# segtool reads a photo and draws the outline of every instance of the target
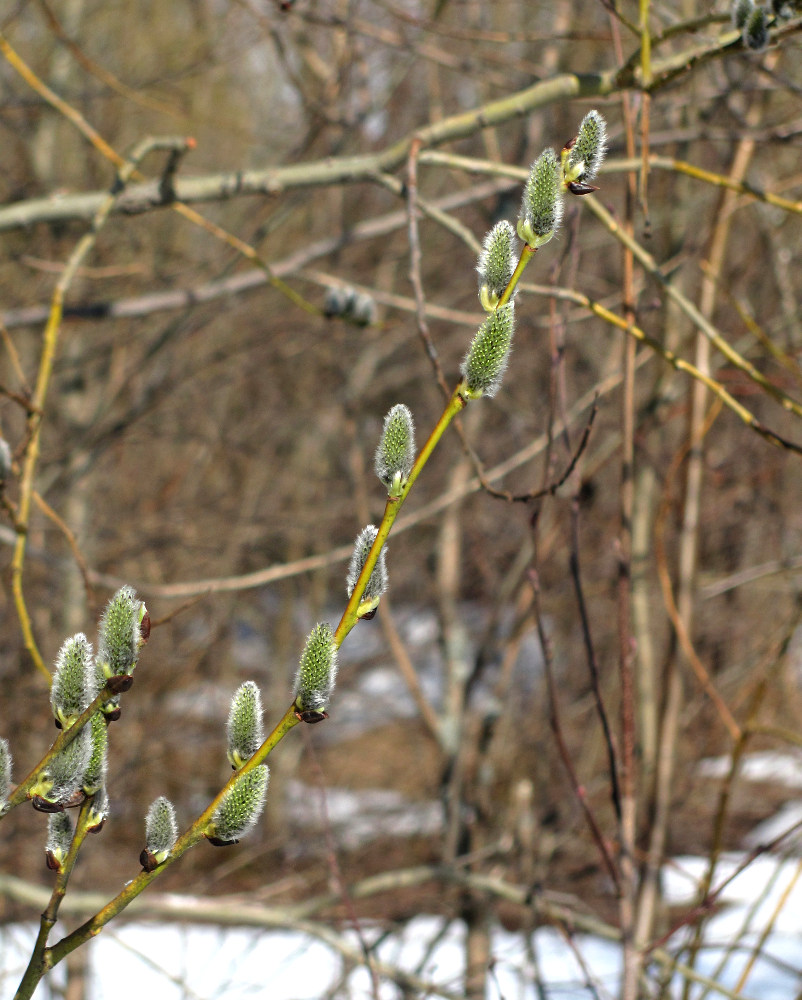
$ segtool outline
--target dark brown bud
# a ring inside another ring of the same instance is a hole
[[[113,694],[119,694],[129,691],[134,681],[133,675],[128,674],[126,675],[118,675],[108,678],[106,685],[107,689]]]
[[[64,807],[61,803],[55,802],[51,802],[39,795],[34,795],[31,800],[33,806],[36,810],[47,813],[56,813],[64,811]]]
[[[573,195],[586,195],[599,190],[598,186],[591,185],[577,181],[572,181],[567,184],[567,188]]]
[[[157,868],[159,863],[152,852],[147,849],[147,847],[141,851],[139,858],[140,863],[144,871],[151,872]]]
[[[329,718],[327,711],[317,711],[311,710],[299,711],[296,709],[295,713],[297,720],[310,724],[315,724]]]

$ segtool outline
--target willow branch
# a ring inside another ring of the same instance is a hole
[[[128,160],[122,162],[111,190],[107,193],[94,214],[91,227],[77,243],[55,287],[45,330],[36,384],[31,401],[31,411],[28,421],[28,440],[22,468],[18,511],[16,520],[17,540],[12,562],[12,589],[25,645],[37,668],[49,683],[51,674],[44,663],[36,643],[22,588],[22,577],[35,475],[40,451],[40,439],[44,410],[59,339],[65,296],[79,267],[93,247],[116,202],[142,159],[153,150],[162,149],[173,151],[187,148],[187,140],[182,138],[156,139],[147,138],[136,147]]]
[[[434,147],[473,135],[484,129],[523,117],[555,102],[579,98],[604,97],[620,90],[640,86],[640,69],[627,65],[597,73],[582,74],[564,73],[543,81],[503,98],[417,129],[382,151],[372,154],[333,158],[259,170],[238,170],[196,177],[176,178],[173,197],[186,205],[207,202],[221,202],[245,196],[274,196],[289,190],[320,186],[371,181],[380,173],[394,171],[406,161],[413,141],[417,139],[423,147]],[[26,200],[0,209],[0,231],[26,227],[38,222],[53,222],[91,218],[104,197],[100,191],[60,197]],[[652,81],[648,89],[652,93],[705,62],[738,49],[740,42],[738,34],[729,30],[705,45],[695,46],[663,60],[652,60]],[[157,180],[131,187],[115,206],[114,211],[121,214],[137,214],[169,206]],[[772,39],[779,40],[802,30],[802,19],[796,18],[771,32]],[[10,47],[0,34],[0,49],[5,55]]]

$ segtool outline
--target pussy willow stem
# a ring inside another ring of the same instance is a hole
[[[150,872],[143,870],[113,899],[96,914],[75,930],[51,947],[44,950],[36,981],[32,983],[30,991],[22,992],[22,984],[14,1000],[29,1000],[36,985],[43,975],[74,950],[98,934],[104,926],[124,909],[156,878],[188,850],[202,840],[212,820],[215,810],[234,783],[246,773],[261,764],[286,733],[299,722],[293,703],[259,749],[242,768],[235,772],[223,788],[200,815],[178,839],[167,858],[154,870]]]
[[[341,619],[334,633],[334,643],[338,648],[359,619],[357,612],[369,580],[398,513],[418,477],[451,421],[467,405],[467,399],[464,395],[465,386],[461,382],[453,392],[441,416],[416,459],[407,481],[399,495],[388,497],[383,517],[374,541]],[[525,245],[509,283],[500,297],[497,309],[509,301],[525,268],[536,252],[536,248]]]
[[[284,736],[300,721],[293,702],[268,738],[246,764],[235,773],[203,812],[179,838],[166,859],[153,871],[142,870],[121,892],[97,913],[74,931],[49,948],[44,947],[47,937],[46,932],[35,950],[36,962],[32,961],[14,1000],[28,1000],[42,977],[67,955],[97,934],[169,866],[203,838],[209,827],[216,809],[228,791],[240,777],[262,763]],[[452,420],[467,404],[464,383],[460,382],[454,390],[438,421],[417,457],[407,480],[398,496],[388,497],[382,521],[373,544],[334,635],[335,644],[338,648],[358,620],[358,609],[371,575],[397,515],[418,477]],[[513,275],[498,304],[504,305],[511,296],[524,269],[536,251],[527,245],[523,250]]]
[[[398,513],[418,477],[451,421],[466,406],[466,400],[462,394],[463,386],[461,382],[453,392],[442,414],[416,459],[407,481],[398,496],[388,497],[383,517],[375,539],[361,571],[334,635],[334,643],[338,648],[358,620],[357,610],[382,548],[386,541]]]
[[[49,902],[41,916],[39,932],[28,966],[15,996],[15,1000],[30,997],[47,969],[45,959],[47,938],[57,919],[60,906],[66,893],[69,880],[77,860],[78,853],[87,835],[93,801],[93,797],[89,797],[82,805],[69,850],[62,864]]]
[[[143,870],[113,899],[97,913],[74,931],[49,948],[44,948],[45,934],[35,968],[30,967],[14,1000],[28,1000],[42,976],[71,952],[97,934],[170,865],[204,837],[217,807],[227,792],[240,777],[262,763],[271,751],[299,720],[293,702],[268,738],[244,766],[236,772],[204,811],[179,838],[164,862],[151,872]],[[399,510],[415,482],[454,416],[466,406],[461,382],[453,392],[442,414],[416,459],[407,481],[399,496],[388,499],[379,531],[335,633],[335,644],[339,646],[358,619],[357,610],[382,547],[386,540]]]
[[[505,305],[512,296],[525,268],[538,249],[525,244],[518,262],[511,278],[507,286],[499,299],[498,307]]]
[[[110,699],[114,692],[107,684],[69,728],[61,732],[48,751],[21,782],[0,809],[0,818],[13,809],[27,800],[29,791],[36,783],[41,773],[50,761],[73,742],[83,728],[87,725],[94,714],[99,711],[102,704]]]

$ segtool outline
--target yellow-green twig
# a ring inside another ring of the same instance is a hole
[[[451,421],[466,406],[466,401],[460,392],[461,384],[453,392],[436,425],[416,459],[407,481],[398,497],[388,497],[383,517],[374,541],[344,612],[334,634],[335,645],[339,647],[358,620],[357,610],[382,548],[386,541],[398,513],[416,480]]]
[[[114,680],[110,679],[94,699],[67,730],[62,731],[47,752],[19,784],[0,809],[0,818],[13,809],[27,800],[31,789],[37,782],[42,772],[53,758],[69,746],[96,712],[116,693],[112,687]]]
[[[47,969],[45,956],[47,939],[57,919],[61,903],[66,893],[68,882],[77,860],[78,853],[88,832],[93,797],[89,797],[82,805],[69,850],[59,870],[51,896],[47,906],[41,915],[39,932],[25,973],[15,996],[15,1000],[30,997]]]
[[[12,590],[25,644],[38,670],[50,683],[50,675],[36,644],[22,586],[23,571],[31,504],[34,490],[34,482],[40,450],[40,439],[45,405],[58,344],[65,296],[79,267],[92,248],[114,205],[143,158],[154,149],[179,150],[186,147],[187,139],[153,139],[147,138],[137,146],[128,160],[122,160],[113,186],[94,216],[91,227],[81,238],[70,256],[54,290],[49,314],[43,337],[43,344],[28,422],[28,442],[22,469],[18,510],[16,522],[17,539],[12,560]]]
[[[216,809],[228,791],[241,776],[261,764],[279,742],[299,722],[292,704],[259,749],[242,768],[235,772],[223,788],[200,815],[178,839],[167,858],[157,868],[150,872],[143,870],[122,889],[120,893],[92,917],[52,946],[43,950],[36,980],[29,993],[19,991],[15,1000],[29,1000],[36,985],[43,975],[69,954],[99,933],[106,924],[126,908],[156,878],[174,862],[203,839]]]

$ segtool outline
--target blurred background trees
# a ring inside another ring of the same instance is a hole
[[[88,126],[122,157],[146,136],[192,136],[197,144],[175,163],[155,152],[141,165],[151,187],[133,181],[70,285],[45,413],[36,481],[22,583],[36,642],[48,666],[66,633],[88,631],[112,588],[129,581],[148,604],[155,629],[112,739],[109,828],[81,858],[75,885],[117,892],[121,871],[136,872],[147,802],[168,794],[186,825],[226,780],[220,745],[229,696],[245,678],[260,683],[269,726],[285,710],[301,643],[314,621],[340,617],[347,555],[356,532],[384,508],[371,462],[383,415],[397,401],[411,406],[422,441],[443,407],[432,354],[450,383],[481,316],[475,289],[476,242],[498,218],[515,219],[525,167],[548,144],[560,149],[592,106],[608,118],[610,148],[598,195],[570,200],[561,237],[536,255],[520,295],[514,360],[498,398],[473,407],[436,453],[390,542],[391,591],[378,616],[347,639],[331,720],[289,736],[274,754],[267,814],[259,830],[233,853],[193,851],[156,888],[215,894],[258,890],[258,899],[292,902],[375,873],[432,863],[453,874],[352,904],[359,916],[391,922],[434,911],[470,926],[468,994],[483,995],[488,922],[527,927],[546,913],[459,882],[454,873],[493,876],[627,929],[644,945],[668,931],[676,915],[649,894],[665,857],[732,847],[787,794],[771,783],[760,791],[699,773],[700,759],[747,749],[784,749],[799,743],[799,655],[786,655],[798,622],[802,542],[800,432],[800,14],[791,4],[763,52],[744,49],[724,4],[500,0],[306,0],[105,4],[92,0],[31,0],[7,5],[1,26],[8,45],[74,113],[72,121],[6,57],[0,63],[0,389],[0,427],[14,454],[0,558],[10,567],[28,414],[53,287],[97,206],[115,171]],[[0,721],[22,775],[40,757],[52,735],[45,682],[24,646],[6,569],[2,594]],[[5,819],[0,867],[43,885],[42,818],[25,808]],[[327,289],[346,285],[373,296],[377,319],[367,327],[324,315]],[[475,476],[514,496],[558,482],[578,451],[581,458],[555,494],[523,504],[488,494]],[[408,240],[410,191],[419,199],[420,268]],[[645,347],[590,307],[596,303],[652,340]],[[321,802],[341,796],[346,819],[320,824]],[[720,391],[665,363],[666,351],[699,369]],[[30,915],[10,891],[0,903],[3,920]],[[749,426],[728,399],[781,439],[779,445]],[[212,226],[174,210],[177,195]],[[599,825],[604,852],[582,815],[587,806]],[[319,917],[342,920],[345,894]],[[579,446],[597,396],[598,408],[586,447]],[[544,658],[552,670],[555,700],[548,699]],[[492,104],[522,92],[520,109]],[[566,760],[585,798],[572,793]],[[411,270],[424,294],[416,306]]]

